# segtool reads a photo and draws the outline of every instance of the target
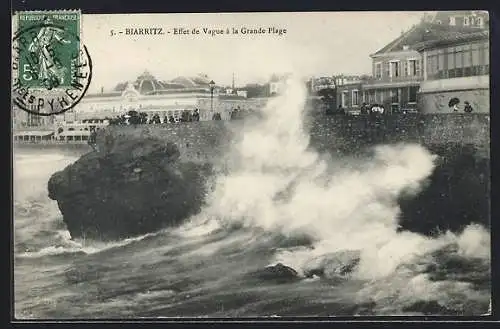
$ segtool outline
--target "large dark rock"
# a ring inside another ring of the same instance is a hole
[[[283,263],[279,263],[273,266],[268,266],[264,268],[251,273],[249,275],[250,278],[254,278],[261,281],[270,281],[274,283],[287,283],[296,281],[300,279],[297,272],[292,268],[282,264]]]
[[[86,238],[104,240],[122,239],[155,231],[164,227],[178,224],[188,217],[199,212],[204,199],[206,178],[210,173],[211,167],[206,164],[179,161],[179,150],[174,144],[165,142],[157,138],[148,138],[123,140],[97,152],[90,152],[63,170],[54,174],[48,182],[49,197],[57,201],[67,227],[73,238]]]
[[[355,269],[359,263],[360,259],[360,250],[344,250],[342,251],[336,252],[323,255],[312,259],[305,264],[303,269],[305,277],[311,277],[315,276],[327,278],[334,278],[345,277]]]
[[[435,300],[426,301],[424,300],[420,300],[408,306],[403,307],[403,312],[416,312],[421,313],[425,315],[462,315],[461,312],[445,307]]]
[[[429,146],[431,152],[439,156],[436,168],[430,176],[424,189],[415,196],[404,195],[400,197],[399,204],[401,208],[400,228],[411,231],[433,236],[446,231],[460,232],[468,225],[474,223],[480,224],[487,228],[490,228],[490,159],[483,156],[475,145],[465,145],[457,143],[448,143]]]

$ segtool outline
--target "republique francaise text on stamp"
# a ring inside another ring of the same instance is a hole
[[[80,30],[81,16],[79,11],[73,10],[62,10],[60,11],[40,11],[18,12],[15,21],[17,25],[13,40],[12,75],[12,100],[15,107],[37,115],[48,116],[62,113],[74,107],[84,96],[90,84],[92,76],[92,63],[87,48],[80,42]]]

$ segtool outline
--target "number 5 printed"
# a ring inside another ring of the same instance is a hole
[[[23,76],[22,76],[25,81],[29,81],[33,80],[33,72],[30,64],[24,64],[23,69]]]

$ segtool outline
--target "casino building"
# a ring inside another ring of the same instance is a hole
[[[199,75],[192,77],[180,76],[169,81],[163,81],[158,79],[146,70],[133,81],[119,82],[110,92],[102,89],[100,93],[86,94],[74,108],[60,115],[53,117],[43,117],[32,115],[18,109],[13,111],[13,118],[14,126],[20,128],[30,126],[38,126],[49,125],[62,121],[68,122],[94,118],[114,118],[125,113],[130,110],[147,113],[149,118],[156,114],[163,120],[165,116],[173,116],[179,119],[182,112],[198,109],[200,113],[200,120],[211,120],[214,113],[220,113],[222,120],[229,120],[231,112],[236,108],[243,109],[254,109],[262,105],[263,100],[257,99],[246,99],[244,94],[229,95],[219,92],[220,88],[215,84],[211,84],[211,79],[205,75]]]

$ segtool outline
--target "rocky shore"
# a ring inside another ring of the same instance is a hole
[[[179,163],[180,152],[175,144],[164,142],[156,138],[148,138],[140,140],[122,140],[109,150],[88,153],[62,171],[53,175],[48,182],[49,198],[56,200],[72,238],[87,238],[101,240],[116,240],[156,231],[166,226],[177,225],[185,218],[199,211],[205,196],[205,179],[210,176],[210,165],[190,162]]]
[[[67,227],[73,238],[86,238],[102,240],[116,240],[153,232],[165,227],[177,225],[190,216],[199,212],[203,205],[208,181],[214,171],[214,166],[233,136],[227,122],[207,123],[184,124],[176,127],[110,127],[98,135],[98,151],[87,153],[74,163],[51,177],[48,183],[49,198],[57,201]],[[420,143],[439,156],[439,163],[430,180],[427,188],[415,197],[399,200],[402,211],[401,228],[430,235],[446,229],[457,230],[472,222],[489,226],[489,141],[485,138],[490,126],[479,118],[470,116],[459,128],[451,128],[440,121],[433,127],[421,120],[412,125],[386,125],[381,128],[367,128],[361,121],[343,122],[341,128],[335,119],[322,120],[311,123],[311,146],[323,152],[357,152],[374,144],[406,141]],[[453,129],[462,129],[459,135]]]

